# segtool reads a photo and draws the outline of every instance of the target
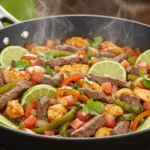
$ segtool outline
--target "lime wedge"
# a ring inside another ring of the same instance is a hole
[[[148,64],[150,64],[150,50],[147,50],[139,56],[136,61],[135,65],[136,65],[141,62],[143,61],[147,63]]]
[[[46,96],[50,98],[55,98],[55,94],[56,90],[55,88],[49,85],[43,84],[39,84],[41,85],[37,85],[30,88],[24,93],[21,99],[21,105],[25,105],[28,106],[34,102],[37,101],[40,96]]]
[[[144,123],[139,126],[137,130],[138,131],[150,128],[150,116],[149,116]]]
[[[27,50],[22,47],[18,46],[9,46],[4,49],[2,51],[0,55],[0,62],[2,66],[5,66],[10,65],[10,64],[13,59],[18,60],[24,55],[29,53]]]
[[[0,124],[2,124],[9,127],[14,129],[18,129],[17,125],[16,125],[1,115],[0,116]]]
[[[126,80],[126,71],[123,66],[119,63],[115,61],[111,60],[103,60],[105,61],[101,61],[94,64],[90,69],[88,73],[91,74],[102,76],[107,76],[114,77],[119,79]]]

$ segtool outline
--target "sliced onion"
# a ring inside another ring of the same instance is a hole
[[[50,123],[49,122],[45,120],[37,120],[36,123],[36,127],[41,127],[46,125]]]
[[[27,132],[25,133],[36,134],[35,132],[29,129],[25,128],[24,128],[21,130]]]

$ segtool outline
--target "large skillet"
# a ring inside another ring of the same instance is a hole
[[[150,47],[150,27],[147,25],[133,21],[111,17],[92,15],[66,15],[64,16],[54,16],[37,19],[15,24],[0,30],[0,49],[3,49],[5,47],[3,41],[4,37],[9,37],[10,41],[10,45],[19,45],[23,46],[24,43],[29,42],[37,42],[41,44],[47,39],[55,39],[57,38],[63,40],[72,36],[81,36],[91,38],[95,35],[100,35],[106,39],[111,40],[116,43],[120,45],[127,45],[141,48],[143,52]],[[83,149],[89,149],[98,147],[100,149],[104,148],[107,149],[130,149],[138,149],[134,146],[130,146],[127,144],[141,144],[150,141],[150,129],[145,130],[137,132],[130,133],[122,135],[100,138],[72,138],[50,137],[38,135],[34,135],[28,134],[24,132],[11,129],[0,124],[0,143],[6,144],[13,148],[11,149],[32,149],[31,146],[35,149],[41,149],[46,150],[46,146],[49,149],[55,148],[56,149],[60,148],[63,149],[74,149],[83,147]],[[29,31],[30,34],[27,40],[21,39],[21,33],[24,31]],[[10,16],[6,15],[6,11],[4,16],[11,21],[16,23],[18,21]],[[0,10],[0,19],[3,16]],[[119,144],[124,144],[120,147]]]

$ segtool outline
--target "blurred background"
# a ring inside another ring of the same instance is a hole
[[[50,15],[71,14],[94,14],[112,16],[120,17],[138,21],[146,24],[150,24],[150,0],[0,0],[0,5],[1,5],[9,12],[19,20],[21,21],[39,17],[50,16]]]

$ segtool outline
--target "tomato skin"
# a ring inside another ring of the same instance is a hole
[[[25,112],[25,118],[27,118],[31,115],[30,111],[31,113],[31,109],[37,109],[37,101],[35,102],[28,107]]]
[[[77,118],[70,123],[72,124],[70,124],[72,128],[76,130],[77,129],[78,129],[84,125],[84,122],[81,121]]]
[[[62,98],[66,99],[67,103],[66,107],[67,106],[70,106],[76,102],[77,100],[71,95],[69,95]]]
[[[30,60],[30,62],[31,66],[41,66],[42,65],[42,61],[39,59],[35,59],[37,60]]]
[[[90,121],[89,120],[93,117],[89,114],[85,114],[83,110],[81,110],[77,112],[76,117],[77,118],[81,121],[84,122]]]
[[[145,102],[144,101],[143,106],[146,110],[150,109],[150,102]]]
[[[52,40],[47,40],[45,44],[45,46],[51,49],[52,49],[56,46],[56,42]]]
[[[82,56],[86,56],[86,52],[84,50],[80,50],[80,51],[75,52],[75,54],[82,55]]]
[[[33,60],[37,59],[37,56],[33,54],[26,54],[20,58],[22,59],[20,60],[25,60],[23,59],[28,60],[31,61],[29,60]]]
[[[45,130],[43,134],[44,135],[51,136],[55,135],[55,131],[53,130]]]
[[[101,43],[98,49],[101,50],[105,49],[106,48],[108,47],[103,43]]]
[[[147,67],[147,63],[145,62],[140,62],[137,66],[138,68],[142,68]]]
[[[124,68],[128,68],[130,65],[128,61],[127,60],[123,60],[121,63]]]
[[[142,89],[147,89],[143,83],[141,82],[139,82],[137,86]]]
[[[25,126],[28,128],[33,128],[35,125],[36,121],[36,117],[32,115],[31,115],[27,118],[26,119],[24,122]]]
[[[31,75],[31,79],[30,79],[32,83],[35,83],[35,85],[42,76],[43,78],[44,73],[41,71],[40,71],[36,73],[32,73]]]
[[[106,115],[106,121],[104,126],[108,127],[113,128],[115,127],[116,123],[114,116],[110,114]]]
[[[105,82],[104,84],[103,82],[101,86],[104,93],[110,95],[112,94],[112,84],[109,82]]]

